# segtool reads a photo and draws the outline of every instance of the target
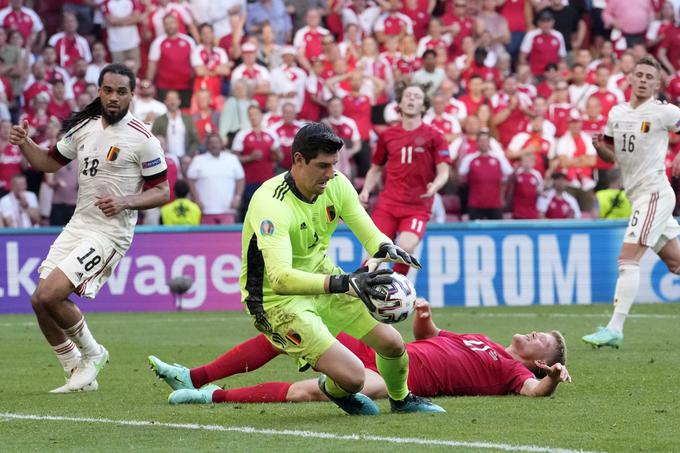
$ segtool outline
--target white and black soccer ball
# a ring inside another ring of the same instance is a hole
[[[380,285],[375,288],[385,294],[385,298],[381,299],[370,297],[371,302],[375,305],[376,309],[373,311],[369,310],[371,316],[381,323],[392,324],[404,321],[414,311],[416,298],[416,292],[414,287],[407,277],[401,274],[394,273],[392,283],[385,285]]]

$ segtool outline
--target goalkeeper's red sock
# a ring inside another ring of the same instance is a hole
[[[195,388],[199,388],[208,383],[236,374],[252,371],[262,366],[281,353],[275,349],[262,333],[234,347],[212,362],[206,365],[199,367],[190,370],[191,381]]]
[[[284,382],[271,382],[260,384],[250,387],[222,390],[215,390],[212,395],[212,399],[214,403],[234,402],[247,403],[263,403],[286,402],[287,393],[292,384]]]
[[[408,274],[410,267],[408,264],[399,263],[395,263],[393,267],[393,271],[395,272],[406,276]]]

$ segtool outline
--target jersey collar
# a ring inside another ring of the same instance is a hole
[[[284,176],[284,180],[289,186],[292,193],[300,200],[306,203],[310,204],[314,204],[318,197],[319,196],[315,196],[313,200],[309,201],[300,191],[297,187],[293,178],[289,170]]]

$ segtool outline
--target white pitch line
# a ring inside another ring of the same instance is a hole
[[[596,453],[582,450],[563,449],[551,447],[543,447],[531,445],[517,445],[498,443],[440,440],[416,438],[388,437],[368,435],[345,435],[323,432],[292,430],[284,430],[264,429],[245,426],[233,426],[190,424],[167,423],[154,421],[138,420],[117,420],[100,418],[34,415],[26,414],[0,413],[0,419],[47,421],[64,421],[71,422],[109,424],[123,426],[148,427],[157,427],[192,430],[198,430],[218,432],[231,432],[308,438],[329,439],[344,441],[375,441],[387,443],[402,444],[430,445],[454,447],[466,447],[470,448],[543,453]]]
[[[229,322],[248,323],[248,318],[213,318],[209,317],[201,318],[178,318],[166,318],[158,319],[132,318],[123,320],[121,319],[99,319],[93,322],[93,324],[123,324],[144,323],[142,324],[187,323],[195,322],[199,323],[218,322],[222,323]],[[463,317],[492,318],[500,317],[505,318],[600,318],[605,319],[611,313],[593,314],[559,313],[481,313],[452,313],[448,316]],[[680,319],[680,315],[670,314],[631,314],[626,319]],[[20,322],[8,322],[0,323],[0,327],[30,327],[37,326],[36,321],[22,321]]]

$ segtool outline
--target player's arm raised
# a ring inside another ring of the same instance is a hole
[[[22,125],[16,125],[12,127],[9,136],[9,141],[14,145],[18,146],[22,154],[35,170],[50,173],[57,172],[64,164],[51,157],[48,150],[37,145],[28,135],[29,126],[27,121],[23,121]]]
[[[599,157],[604,161],[608,163],[615,163],[615,154],[613,144],[614,146],[613,138],[602,134],[598,134],[593,136],[592,143],[596,150]]]
[[[433,321],[429,304],[424,298],[417,298],[415,305],[416,313],[413,318],[412,329],[415,340],[421,340],[430,338],[439,335],[440,330]]]

